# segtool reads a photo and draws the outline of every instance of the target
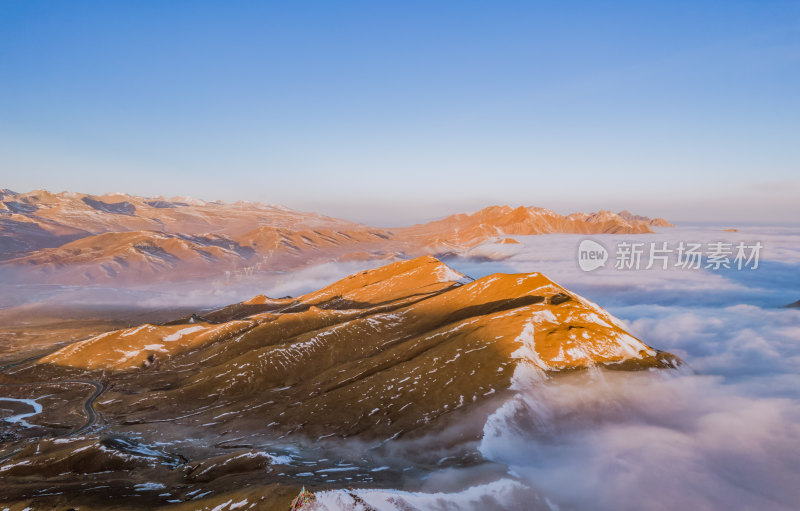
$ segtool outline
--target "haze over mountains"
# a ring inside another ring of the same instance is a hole
[[[209,202],[188,198],[145,198],[116,193],[98,196],[66,192],[36,191],[22,194],[3,189],[0,193],[0,257],[3,267],[19,278],[78,284],[116,282],[125,283],[187,279],[212,275],[232,275],[266,271],[284,271],[319,262],[385,259],[389,260],[426,255],[462,254],[479,245],[507,241],[504,236],[558,233],[598,234],[602,233],[637,234],[652,232],[651,227],[672,225],[661,218],[652,219],[623,212],[575,213],[565,216],[541,208],[527,207],[491,206],[472,214],[456,214],[440,220],[406,227],[385,229],[273,205],[248,202],[231,203]]]

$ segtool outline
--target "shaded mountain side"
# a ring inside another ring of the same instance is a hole
[[[38,368],[55,374],[61,370],[111,374],[111,385],[100,408],[108,420],[121,424],[144,424],[196,412],[193,421],[205,421],[209,433],[266,425],[277,435],[387,438],[422,429],[448,413],[481,402],[489,396],[509,390],[521,373],[538,374],[601,365],[617,368],[671,367],[676,359],[655,350],[628,334],[617,320],[597,306],[559,286],[540,274],[495,274],[466,284],[464,277],[430,256],[358,273],[322,289],[297,298],[274,300],[261,297],[209,314],[219,322],[188,320],[184,324],[148,325],[110,332],[64,348],[39,361]]]
[[[624,210],[616,214],[622,218],[627,221],[632,222],[644,222],[651,226],[660,227],[674,227],[674,224],[672,224],[663,218],[654,218],[652,219],[648,217],[634,214],[627,210]]]
[[[90,233],[82,230],[65,227],[51,222],[34,222],[24,218],[19,219],[17,215],[0,215],[0,260],[13,258],[36,250],[61,246],[68,242],[88,236]]]

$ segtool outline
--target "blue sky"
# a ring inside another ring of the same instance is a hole
[[[800,1],[570,2],[44,2],[9,0],[0,2],[0,186],[23,191],[39,188],[97,193],[119,191],[144,195],[191,195],[207,199],[265,201],[391,226],[497,203],[547,206],[560,212],[625,208],[679,220],[795,220],[800,208]]]

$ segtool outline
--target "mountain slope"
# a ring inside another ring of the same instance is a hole
[[[154,231],[190,235],[214,234],[235,237],[262,226],[297,229],[314,229],[325,228],[356,230],[363,227],[356,223],[312,213],[299,212],[280,206],[248,202],[227,203],[202,201],[189,198],[146,198],[117,193],[98,196],[70,192],[52,193],[41,189],[23,194],[4,189],[0,193],[0,219],[1,223],[0,254],[57,246],[67,241],[86,236],[112,232],[139,231]],[[39,235],[37,240],[31,233]]]
[[[516,368],[521,366],[540,373],[600,365],[619,367],[666,366],[670,360],[626,332],[617,320],[592,303],[565,290],[540,274],[496,274],[471,282],[432,257],[423,257],[356,274],[325,288],[294,299],[273,300],[262,296],[219,312],[213,317],[164,326],[148,325],[104,334],[62,349],[41,360],[40,364],[120,373],[116,389],[110,394],[117,403],[103,410],[107,416],[125,416],[128,421],[150,421],[180,414],[184,403],[208,408],[211,415],[248,410],[283,433],[300,430],[309,435],[329,433],[386,437],[411,431],[449,412],[511,387]],[[269,388],[281,388],[281,399],[265,406],[260,396]],[[126,396],[124,388],[152,388],[144,400]],[[227,419],[209,426],[212,430],[229,427]],[[285,409],[288,402],[297,402],[290,410]]]
[[[295,230],[263,226],[233,238],[217,234],[191,235],[152,231],[132,231],[105,233],[84,237],[55,248],[42,249],[7,261],[6,266],[22,269],[36,278],[78,284],[111,282],[123,284],[172,281],[221,275],[225,272],[248,273],[291,269],[311,264],[339,259],[378,259],[397,255],[385,251],[388,235],[379,230]]]

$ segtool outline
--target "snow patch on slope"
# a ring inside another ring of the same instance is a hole
[[[449,282],[460,282],[466,278],[464,275],[454,270],[445,264],[441,264],[439,268],[437,269],[436,276],[440,282],[444,283]]]
[[[172,342],[176,341],[180,339],[184,336],[196,332],[201,331],[206,329],[208,327],[202,326],[195,326],[182,329],[174,333],[164,337],[163,340],[165,342]]]

